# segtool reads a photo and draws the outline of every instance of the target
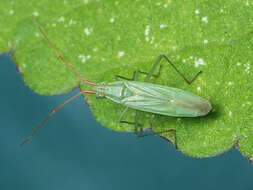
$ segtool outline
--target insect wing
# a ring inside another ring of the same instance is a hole
[[[124,83],[129,91],[131,91],[131,96],[126,97],[122,100],[122,104],[135,109],[148,112],[164,115],[178,117],[196,117],[201,115],[205,115],[204,111],[208,113],[210,108],[206,106],[209,102],[195,94],[175,88],[149,83],[133,81],[129,81]]]

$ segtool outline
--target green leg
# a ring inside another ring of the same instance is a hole
[[[120,118],[119,122],[122,123],[133,125],[135,126],[134,131],[135,136],[140,137],[151,136],[156,135],[161,137],[166,140],[171,142],[171,140],[162,136],[163,133],[169,133],[169,132],[173,133],[174,137],[174,143],[176,148],[178,148],[177,143],[176,130],[172,129],[164,130],[165,131],[154,132],[152,129],[153,120],[152,120],[150,125],[151,133],[146,134],[144,130],[143,132],[143,127],[138,122],[138,112],[137,110],[135,116],[135,120],[134,122],[130,122],[121,120],[127,109],[127,107],[122,113],[120,117]]]
[[[139,71],[134,71],[133,74],[132,78],[128,78],[123,76],[117,75],[115,75],[115,80],[118,81],[119,79],[120,78],[126,80],[130,80],[137,81],[138,77],[138,75]]]
[[[137,81],[138,75],[138,74],[142,74],[147,75],[145,79],[143,80],[146,82],[148,82],[150,80],[151,76],[158,78],[160,76],[161,68],[162,70],[162,66],[160,63],[159,69],[157,74],[153,74],[155,70],[159,64],[163,56],[165,57],[164,55],[160,55],[155,62],[152,67],[150,71],[149,72],[145,72],[138,70],[134,71],[133,76],[132,78],[128,78],[123,76],[117,75],[115,75],[115,80],[118,81],[119,79],[120,78],[126,80],[132,80]]]
[[[155,68],[159,63],[162,59],[165,59],[176,71],[185,81],[187,83],[190,85],[197,77],[198,75],[202,73],[202,71],[200,71],[190,80],[187,79],[176,67],[165,55],[160,55],[155,62],[155,63],[151,69],[150,73],[152,71],[153,73],[152,69],[154,70]],[[145,78],[149,78],[148,77],[150,78],[150,75],[149,75]]]
[[[138,70],[137,70],[133,72],[133,76],[132,78],[128,78],[120,75],[115,75],[115,80],[118,81],[119,79],[120,78],[126,80],[130,80],[137,81],[138,75],[139,74],[149,75],[149,73]],[[151,74],[151,76],[155,77],[159,77],[160,75],[160,71],[162,67],[162,66],[161,64],[159,70],[157,74]],[[146,80],[145,82],[147,82]]]
[[[145,133],[142,129],[138,131],[139,132],[134,134],[138,137],[152,136],[155,135],[159,136],[168,141],[171,142],[171,140],[166,137],[163,137],[162,134],[165,133],[169,133],[169,132],[173,133],[174,137],[174,142],[176,149],[177,147],[177,143],[176,130],[172,129],[170,129],[162,131],[154,132],[152,128],[153,124],[154,118],[156,115],[152,115],[154,116],[151,121],[150,124],[151,133],[145,134]]]
[[[155,77],[159,77],[160,75],[161,70],[163,65],[161,64],[160,64],[162,59],[165,59],[176,71],[188,84],[190,84],[196,79],[198,75],[202,73],[202,71],[200,71],[190,80],[187,79],[166,56],[162,54],[163,55],[158,56],[155,62],[149,72],[145,72],[138,70],[136,72],[135,70],[132,78],[127,78],[119,75],[115,75],[115,79],[118,80],[118,78],[124,79],[127,80],[137,80],[137,75],[140,74],[138,73],[147,75],[145,79],[143,80],[146,82],[148,82],[152,76]],[[155,70],[160,63],[159,69],[157,74],[153,74]]]
[[[159,77],[160,76],[161,68],[162,70],[162,65],[161,63],[159,69],[158,74],[155,75],[153,74],[155,70],[159,64],[161,60],[162,57],[160,55],[156,60],[155,62],[148,73],[146,73],[147,75],[145,79],[144,78],[144,82],[148,82],[150,80],[151,76],[154,76]]]

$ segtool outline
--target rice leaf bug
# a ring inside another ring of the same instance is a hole
[[[165,55],[159,55],[154,64],[149,72],[138,71],[134,71],[132,78],[127,78],[119,75],[115,75],[116,82],[111,82],[107,83],[105,82],[99,83],[88,80],[79,75],[79,74],[62,56],[49,39],[36,20],[31,16],[32,20],[38,28],[49,45],[62,62],[83,82],[91,86],[91,90],[82,91],[65,102],[50,113],[39,125],[30,136],[25,139],[20,145],[22,146],[33,137],[36,132],[44,125],[46,121],[56,113],[62,107],[81,95],[88,94],[96,94],[98,97],[107,98],[126,107],[119,117],[119,122],[127,124],[134,125],[135,129],[134,132],[136,136],[141,137],[149,135],[158,135],[166,132],[170,132],[174,133],[175,145],[177,148],[176,133],[174,129],[165,130],[160,132],[152,132],[152,134],[143,134],[142,126],[138,123],[138,111],[142,111],[162,115],[173,117],[194,117],[205,116],[211,111],[212,107],[209,101],[195,94],[179,89],[156,84],[150,83],[148,82],[151,77],[159,77],[162,66],[161,64],[157,75],[153,73],[163,58],[172,67],[184,80],[184,81],[190,85],[197,77],[202,72],[200,71],[189,81]],[[123,117],[129,108],[136,110],[135,121],[131,122],[123,120]],[[142,74],[146,75],[144,82],[137,81],[138,77],[138,74]],[[124,79],[124,81],[118,81],[119,78]]]

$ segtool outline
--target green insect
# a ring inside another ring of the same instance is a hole
[[[150,134],[144,134],[141,126],[138,121],[138,110],[141,111],[173,117],[194,117],[205,116],[211,111],[212,107],[209,101],[195,94],[179,89],[156,84],[149,83],[150,77],[159,77],[162,66],[160,63],[162,59],[165,59],[188,84],[191,84],[202,71],[198,72],[192,80],[188,80],[174,65],[165,55],[160,55],[157,59],[149,72],[134,71],[132,79],[117,75],[115,77],[116,81],[120,78],[127,81],[119,81],[107,83],[106,82],[98,83],[87,80],[80,76],[69,63],[65,61],[61,54],[59,53],[36,21],[32,18],[33,20],[44,37],[56,54],[67,67],[83,82],[91,86],[91,90],[82,91],[68,100],[50,113],[46,119],[42,121],[40,125],[36,128],[30,136],[21,143],[21,146],[31,139],[32,137],[43,124],[58,110],[65,105],[83,94],[95,94],[99,97],[103,98],[107,98],[126,107],[119,118],[119,122],[134,125],[135,127],[134,132],[136,136],[141,137],[149,135],[158,135],[166,132],[170,132],[174,133],[175,145],[177,148],[176,135],[176,131],[172,129],[159,132],[153,132]],[[124,121],[123,117],[129,108],[136,109],[135,122]],[[139,73],[146,75],[144,82],[137,81]],[[157,75],[154,75],[154,71],[159,65],[159,70]]]

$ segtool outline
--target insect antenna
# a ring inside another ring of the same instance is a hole
[[[65,101],[65,102],[52,111],[38,126],[32,133],[32,134],[25,139],[20,145],[21,146],[22,146],[30,140],[36,133],[46,122],[50,117],[51,117],[60,109],[65,105],[69,103],[78,97],[83,94],[94,94],[97,92],[91,91],[83,91],[81,92]]]
[[[53,44],[49,39],[46,34],[42,29],[40,26],[40,24],[34,19],[32,15],[30,15],[32,20],[35,24],[39,30],[42,34],[45,39],[48,43],[50,47],[54,50],[55,53],[68,68],[83,82],[89,85],[96,85],[96,82],[88,81],[90,80],[85,79],[79,75],[79,73],[66,61],[65,60],[62,56],[57,50]]]

